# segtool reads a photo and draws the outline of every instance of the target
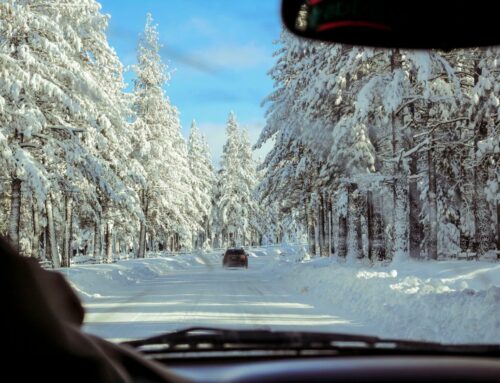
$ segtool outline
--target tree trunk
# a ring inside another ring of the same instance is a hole
[[[40,245],[41,237],[40,239],[41,233],[40,227],[39,216],[36,202],[33,198],[32,209],[32,233],[31,256],[37,259],[41,259]]]
[[[473,202],[474,224],[475,229],[473,241],[473,249],[477,257],[487,253],[493,241],[493,234],[491,230],[490,213],[488,204],[483,191],[488,179],[488,171],[484,164],[480,164],[473,167],[473,183],[474,187]],[[474,133],[474,160],[477,160],[476,155],[478,148],[478,143],[487,137],[487,130],[486,123],[483,118],[478,118]]]
[[[375,259],[380,260],[385,260],[387,257],[388,251],[390,247],[388,240],[386,231],[385,231],[387,224],[383,213],[385,208],[384,205],[384,197],[379,195],[374,197],[373,206],[374,235],[373,250]]]
[[[407,182],[403,168],[403,164],[399,161],[394,164],[393,174],[395,178],[393,188],[393,228],[394,232],[393,259],[396,258],[404,259],[408,257],[408,216],[407,218],[408,200]],[[403,140],[404,142],[403,131],[404,124],[402,118],[402,113],[393,112],[391,115],[392,141],[392,151],[394,157],[398,156],[400,151],[404,149]],[[402,57],[399,49],[394,49],[391,58],[391,68],[393,72],[402,69]]]
[[[44,241],[43,245],[44,255],[45,260],[50,261],[51,261],[50,247],[49,244],[49,232],[48,223],[44,228]]]
[[[336,240],[337,238],[335,234],[335,229],[337,225],[337,224],[334,219],[335,219],[335,213],[334,209],[335,209],[334,205],[335,203],[333,199],[333,196],[331,196],[330,201],[330,205],[331,223],[331,255],[336,254]]]
[[[360,218],[358,213],[357,215],[357,184],[352,183],[347,186],[348,197],[347,202],[347,216],[346,220],[347,224],[347,256],[352,259],[360,258],[361,254],[360,247],[362,248],[362,243],[360,246],[360,237],[361,233]]]
[[[495,231],[491,217],[494,215],[493,211],[494,207],[489,205],[484,192],[484,188],[488,180],[490,171],[491,181],[496,182],[498,173],[498,161],[495,156],[491,160],[486,162],[482,161],[474,166],[474,212],[475,230],[473,243],[474,249],[477,258],[485,254],[491,249],[493,249],[493,243],[500,240],[495,240]],[[477,161],[478,143],[487,138],[489,133],[493,136],[496,132],[494,126],[497,126],[498,116],[496,107],[490,106],[489,112],[483,108],[479,108],[473,119],[474,125],[474,160]],[[483,74],[483,70],[480,65],[480,61],[476,59],[474,68],[475,72],[474,81],[475,85],[479,83]],[[496,88],[492,87],[481,96],[480,103],[487,103],[487,100],[495,90],[497,94]],[[496,208],[498,213],[498,200]],[[498,227],[496,235],[498,238]],[[489,129],[488,124],[492,130]]]
[[[407,205],[408,197],[408,191],[403,178],[395,181],[394,190],[395,205],[394,210],[395,224],[394,237],[394,256],[403,259],[408,258],[408,203]]]
[[[374,259],[373,247],[374,235],[374,218],[373,199],[372,190],[368,190],[366,195],[367,203],[366,205],[367,209],[367,226],[368,248],[368,258],[373,261]]]
[[[207,216],[206,218],[205,232],[204,239],[204,245],[206,242],[208,246],[212,247],[215,245],[212,243],[210,243],[210,239],[212,235],[211,231],[210,222],[209,218]]]
[[[57,245],[55,227],[53,216],[53,211],[51,198],[50,193],[47,197],[45,202],[47,218],[47,227],[48,231],[47,240],[47,254],[48,258],[52,261],[53,268],[60,268],[60,262]]]
[[[104,239],[105,237],[105,246],[106,262],[110,264],[113,260],[113,232],[112,230],[113,226],[112,222],[108,219],[106,221],[105,234]]]
[[[19,240],[20,226],[21,204],[21,189],[22,181],[17,178],[13,178],[11,184],[11,204],[9,220],[9,224],[8,237],[11,244],[17,249],[19,249]]]
[[[145,258],[146,246],[146,226],[148,211],[148,202],[146,192],[145,190],[142,190],[142,206],[144,215],[144,219],[140,222],[139,245],[137,257],[140,258]]]
[[[338,246],[339,256],[342,257],[346,257],[347,255],[347,234],[348,230],[347,227],[347,217],[348,216],[344,215],[339,217],[339,242]]]
[[[428,185],[429,221],[429,229],[428,252],[428,257],[432,259],[437,259],[438,255],[437,242],[438,225],[437,218],[437,199],[436,192],[437,194],[436,181],[435,166],[432,155],[433,151],[432,147],[427,151],[428,173],[428,179],[429,187]]]
[[[46,261],[48,257],[47,248],[48,229],[47,226],[43,226],[40,235],[40,251],[41,259],[45,261]]]
[[[462,213],[468,209],[467,192],[468,187],[467,184],[472,184],[472,181],[470,177],[470,173],[466,172],[465,165],[465,157],[464,153],[460,158],[459,165],[459,176],[461,181],[463,185],[457,187],[457,197],[458,201],[457,218],[458,225],[460,238],[459,239],[460,248],[460,252],[470,252],[470,231],[468,225],[464,221],[466,220],[462,218]],[[459,128],[458,137],[463,137],[463,131],[461,126],[459,123]],[[460,149],[464,151],[464,148]],[[465,217],[467,216],[465,213]]]
[[[496,216],[497,220],[496,231],[496,244],[497,258],[500,258],[500,201],[497,201],[496,208]]]
[[[313,219],[311,215],[309,205],[308,207],[307,201],[305,205],[306,220],[307,228],[309,253],[314,256],[316,252],[315,231],[315,229]]]
[[[309,247],[309,251],[311,256],[315,256],[316,252],[317,243],[316,241],[316,237],[315,235],[316,231],[314,223],[311,223],[309,226],[309,240],[310,244]]]
[[[318,219],[319,253],[321,257],[326,256],[326,248],[325,227],[325,214],[323,196],[321,193],[318,193]]]
[[[410,257],[415,259],[420,257],[420,246],[422,238],[422,230],[420,222],[420,201],[417,181],[416,179],[412,179],[409,184],[409,253]],[[417,160],[416,156],[412,156],[410,163],[410,173],[415,176],[418,172],[417,165]]]
[[[65,217],[64,226],[63,245],[62,258],[61,267],[70,267],[71,236],[72,208],[73,201],[71,196],[65,196]]]
[[[20,235],[21,201],[21,191],[22,181],[13,174],[11,181],[11,200],[9,220],[8,227],[8,239],[13,247],[18,250],[20,249]],[[18,142],[23,142],[23,135],[18,133],[16,129],[15,133],[15,137]]]
[[[348,191],[346,186],[344,184],[344,191],[347,195],[346,196],[346,200],[345,205],[341,211],[339,211],[339,229],[338,227],[339,235],[339,242],[338,246],[339,256],[345,258],[347,255],[348,245],[347,241],[348,237],[348,220],[349,200],[349,196]]]
[[[102,254],[102,247],[101,226],[101,217],[99,212],[97,212],[94,229],[94,240],[93,257],[96,258],[101,258]]]
[[[484,168],[476,167],[474,169],[474,201],[473,205],[474,211],[474,216],[475,230],[473,244],[473,248],[476,253],[476,257],[480,257],[488,252],[493,242],[493,234],[491,230],[491,224],[490,219],[491,215],[483,190],[482,190],[487,181],[487,173]]]
[[[332,212],[332,208],[331,197],[329,197],[326,206],[328,223],[327,227],[328,233],[328,244],[327,242],[328,248],[328,256],[331,256],[334,250],[333,241],[333,236],[332,217],[333,219]]]
[[[143,258],[145,257],[146,237],[146,225],[144,221],[140,222],[139,242],[138,252],[137,257],[139,258]]]
[[[358,255],[358,258],[363,258],[365,255],[363,251],[363,233],[361,215],[361,207],[357,205],[361,203],[359,193],[356,197],[355,202],[356,210],[354,213],[356,228],[355,226],[356,238],[356,243]]]
[[[410,258],[417,259],[420,257],[420,249],[423,236],[423,229],[420,222],[421,204],[418,187],[418,161],[419,157],[418,153],[414,153],[410,156],[409,163],[409,168],[410,178],[408,186],[409,231],[409,254]],[[415,70],[411,70],[409,76],[410,82],[412,87],[417,86],[417,74]],[[413,120],[416,120],[416,105],[412,102],[407,109]],[[408,142],[410,147],[415,147],[415,141],[413,131],[414,128],[409,128],[412,129]],[[425,123],[421,124],[424,125],[427,123],[427,118]]]
[[[317,256],[320,253],[321,249],[321,245],[319,235],[319,220],[317,220],[315,221],[314,230],[314,237],[315,247],[314,245],[315,250],[313,254],[313,256]]]

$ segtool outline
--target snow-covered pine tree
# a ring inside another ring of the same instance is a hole
[[[159,220],[159,213],[166,204],[165,197],[168,186],[164,181],[167,177],[168,170],[165,165],[165,157],[169,154],[170,144],[166,138],[167,127],[171,122],[167,101],[163,88],[169,77],[159,54],[160,46],[157,28],[153,23],[152,15],[147,14],[145,28],[138,47],[138,63],[135,67],[136,77],[134,81],[134,103],[133,108],[136,115],[134,126],[136,133],[133,155],[143,166],[146,174],[140,185],[140,192],[141,206],[144,216],[140,223],[137,256],[143,259],[146,251],[147,231],[152,224],[152,216]]]
[[[169,192],[169,202],[165,209],[166,217],[170,217],[174,229],[170,235],[175,237],[177,243],[176,250],[181,248],[186,249],[192,249],[192,234],[201,230],[202,221],[198,215],[192,190],[193,180],[193,175],[190,168],[189,161],[188,145],[181,133],[181,128],[177,110],[176,108],[171,106],[170,111],[172,122],[168,127],[168,136],[171,143],[171,151],[170,156],[166,158],[169,169],[169,179],[167,180],[170,187]]]
[[[217,208],[222,224],[221,231],[222,243],[226,246],[242,245],[243,237],[243,208],[241,204],[240,185],[240,159],[239,128],[234,115],[231,111],[228,118],[226,133],[227,138],[223,148],[223,153],[221,159],[221,170],[219,180],[219,190],[220,196],[217,202]]]
[[[72,185],[64,198],[66,207],[70,206],[74,197],[80,198],[76,206],[82,206],[86,201],[95,206],[95,230],[104,240],[103,247],[107,260],[111,258],[113,239],[113,229],[119,228],[113,218],[120,214],[129,218],[128,226],[140,216],[137,194],[132,187],[135,179],[143,175],[142,167],[136,160],[130,157],[133,131],[128,121],[131,113],[129,105],[130,97],[123,92],[125,85],[123,81],[123,67],[118,57],[107,41],[106,33],[109,17],[100,12],[102,6],[94,0],[74,1],[70,0],[49,5],[45,2],[39,2],[36,8],[54,18],[58,18],[63,29],[76,32],[79,38],[74,40],[78,47],[78,57],[82,69],[86,74],[94,93],[100,95],[96,102],[90,98],[93,121],[81,142],[99,165],[93,165],[88,174],[93,182],[100,176],[96,172],[107,179],[109,186],[101,188],[102,182],[94,182],[86,185],[88,189],[82,189],[80,185]],[[63,257],[67,258],[68,246],[64,246]],[[82,194],[91,199],[87,201],[81,198]],[[63,243],[67,244],[70,239],[65,236]],[[97,249],[96,255],[100,255],[101,249]]]
[[[2,89],[6,135],[11,137],[8,150],[3,157],[8,164],[13,181],[14,198],[11,211],[11,236],[19,235],[20,199],[17,192],[22,187],[30,202],[34,204],[32,224],[22,225],[29,232],[33,227],[33,233],[32,254],[37,255],[35,234],[40,231],[39,225],[45,221],[48,229],[49,249],[54,264],[59,265],[58,237],[63,237],[62,246],[64,251],[63,265],[69,265],[70,232],[67,227],[71,221],[71,197],[79,192],[78,188],[87,182],[98,186],[103,194],[134,203],[133,191],[126,192],[122,182],[103,155],[95,151],[92,142],[102,142],[105,135],[101,132],[107,128],[99,125],[99,120],[105,121],[112,113],[107,110],[117,98],[110,97],[96,81],[99,72],[105,69],[107,65],[85,66],[86,54],[92,54],[92,50],[83,51],[85,46],[82,36],[88,38],[91,34],[89,30],[84,34],[78,21],[85,18],[86,12],[69,14],[65,11],[70,4],[58,3],[49,5],[45,2],[33,0],[2,3],[3,52],[2,61],[3,72]],[[104,24],[95,22],[100,15],[95,5],[92,9],[95,24],[88,23],[103,35]],[[53,212],[59,217],[63,207],[50,201],[65,201],[67,218],[54,221]],[[104,38],[100,47],[100,51],[110,50]],[[41,214],[46,216],[45,220],[34,219]],[[92,193],[80,193],[89,199]],[[62,230],[55,235],[60,222]],[[99,115],[99,110],[106,111],[104,115]],[[117,120],[122,118],[119,112]]]
[[[239,161],[240,177],[239,191],[241,194],[241,198],[243,210],[243,245],[254,245],[259,244],[260,240],[261,230],[259,226],[259,221],[257,216],[259,212],[256,200],[257,173],[256,166],[253,156],[251,143],[246,129],[241,129],[239,148]]]
[[[196,209],[196,215],[201,225],[201,230],[194,231],[193,242],[193,247],[197,248],[210,246],[210,227],[209,227],[212,204],[212,196],[215,180],[215,176],[211,160],[210,150],[205,138],[198,129],[194,120],[191,126],[188,143],[189,165],[192,176],[192,194]]]
[[[314,232],[314,221],[310,212],[310,195],[312,188],[312,181],[316,175],[317,164],[311,152],[300,137],[300,120],[297,115],[290,113],[301,89],[301,85],[296,81],[299,77],[298,63],[308,56],[307,44],[295,38],[287,32],[283,30],[280,41],[275,42],[281,45],[275,53],[278,61],[268,74],[275,82],[275,90],[261,103],[267,106],[266,114],[267,118],[266,124],[254,148],[260,148],[266,141],[274,140],[274,145],[260,166],[264,174],[258,187],[261,204],[269,209],[273,206],[278,208],[279,219],[289,214],[294,210],[299,211],[309,233]],[[309,235],[310,251],[314,246],[314,235]]]
[[[215,193],[217,197],[215,201],[214,228],[217,232],[218,242],[225,246],[233,246],[250,245],[258,229],[254,226],[256,210],[255,193],[254,186],[256,182],[256,173],[251,151],[251,147],[247,137],[238,126],[235,115],[231,112],[228,118],[226,133],[227,137],[221,160],[221,168],[218,175],[217,187]]]
[[[163,89],[170,77],[159,53],[161,46],[157,29],[153,22],[152,16],[148,13],[144,33],[138,46],[138,63],[135,67],[137,77],[134,81],[134,95],[135,99],[133,108],[137,116],[134,126],[136,133],[133,155],[144,167],[146,175],[140,186],[141,205],[144,217],[140,224],[138,256],[144,257],[147,245],[151,248],[168,245],[172,250],[191,245],[191,232],[199,227],[191,191],[191,173],[189,167],[187,145],[181,134],[177,109],[170,102]]]

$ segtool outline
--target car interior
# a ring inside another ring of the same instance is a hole
[[[62,280],[47,278],[46,272],[30,261],[17,258],[7,244],[2,244],[1,270],[1,285],[4,291],[18,291],[9,300],[10,312],[18,314],[1,318],[6,329],[28,328],[21,339],[15,331],[7,335],[7,351],[14,350],[5,371],[21,377],[31,374],[31,378],[50,376],[44,366],[54,363],[62,365],[72,371],[73,378],[66,380],[64,374],[51,379],[55,381],[75,381],[200,382],[339,382],[344,381],[367,382],[424,382],[428,381],[473,382],[500,382],[500,346],[479,344],[466,346],[379,338],[370,336],[313,332],[274,331],[266,328],[255,330],[234,330],[206,327],[196,327],[143,339],[114,344],[82,332],[83,309],[68,284]],[[500,44],[498,29],[498,13],[493,3],[480,0],[474,2],[456,1],[424,1],[404,2],[393,0],[282,0],[281,19],[289,31],[305,39],[319,40],[326,44],[366,45],[391,49],[436,49],[447,50]],[[14,367],[24,358],[34,359],[32,371],[22,371],[27,367]],[[46,294],[47,286],[54,292],[54,287],[63,298],[56,299]],[[22,306],[17,302],[33,302]]]

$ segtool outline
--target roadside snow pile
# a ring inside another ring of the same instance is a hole
[[[254,249],[253,252],[259,256],[265,255],[265,256],[274,258],[275,260],[279,262],[283,260],[287,262],[300,262],[312,259],[307,251],[307,245],[288,244],[284,244],[273,246],[263,247],[259,249]],[[274,265],[273,263],[269,263],[270,266]]]
[[[96,298],[113,295],[113,291],[118,291],[125,286],[140,283],[141,281],[153,279],[171,272],[175,270],[182,270],[197,265],[204,265],[209,267],[220,260],[213,254],[190,254],[174,256],[163,256],[159,253],[157,257],[152,257],[141,259],[122,260],[115,263],[107,264],[93,264],[79,265],[66,269],[59,269],[58,271],[65,275],[72,286],[83,298],[87,297]]]
[[[360,264],[347,264],[334,258],[318,258],[300,263],[284,259],[274,270],[286,284],[315,304],[325,307],[331,307],[332,311],[353,320],[372,334],[385,337],[457,343],[500,343],[500,264],[492,262],[442,261],[438,262],[418,262],[410,261],[393,266],[376,265],[371,267]]]

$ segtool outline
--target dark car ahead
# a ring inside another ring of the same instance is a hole
[[[248,255],[243,248],[231,248],[226,250],[223,260],[223,267],[243,267],[248,268]]]

